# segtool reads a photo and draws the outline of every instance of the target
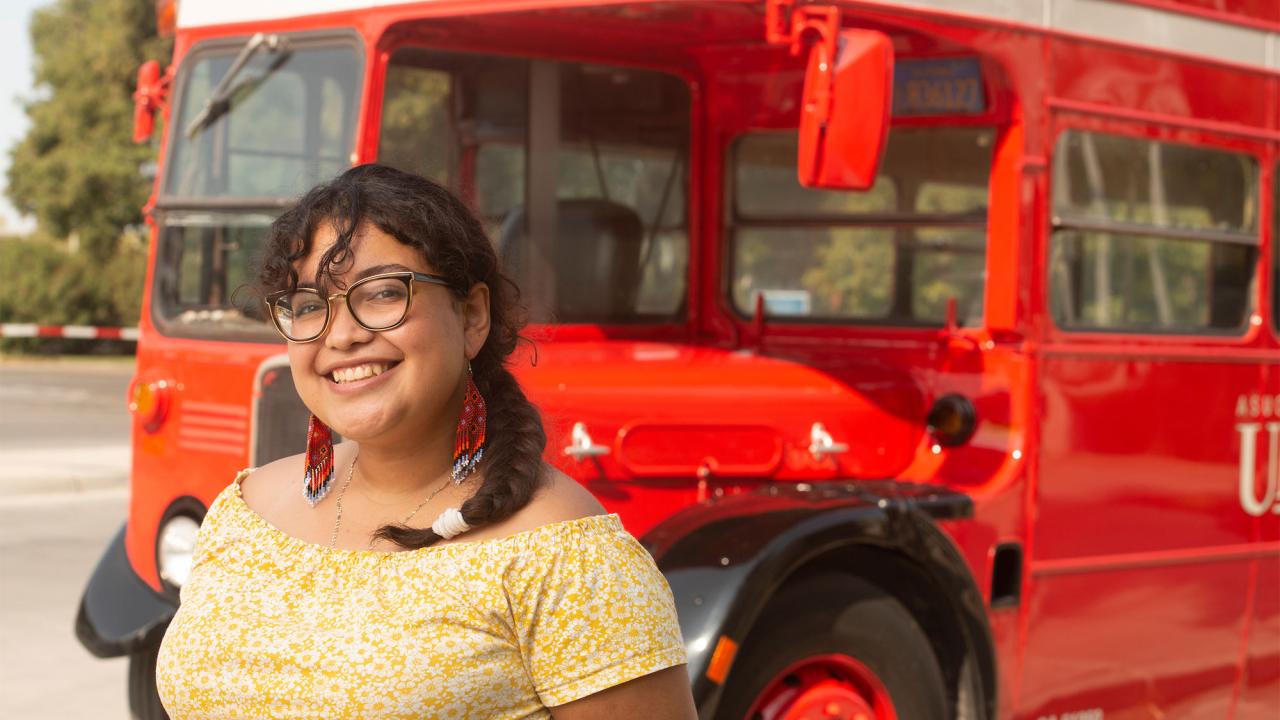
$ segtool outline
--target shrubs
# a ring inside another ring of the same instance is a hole
[[[147,257],[144,242],[135,235],[126,235],[104,265],[94,262],[87,253],[68,251],[66,244],[37,236],[28,238],[0,238],[0,322],[54,325],[136,326],[140,312]],[[133,342],[52,338],[0,338],[0,351],[23,353],[133,353]]]

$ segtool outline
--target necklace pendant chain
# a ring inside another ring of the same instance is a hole
[[[330,548],[336,547],[336,541],[340,526],[343,509],[342,500],[351,482],[358,457],[358,452],[350,466],[344,483],[336,498],[336,511],[335,524],[331,535]],[[429,502],[445,488],[450,484],[447,478],[443,483],[422,501],[400,524],[405,525]],[[372,551],[374,539],[371,538],[368,547]]]

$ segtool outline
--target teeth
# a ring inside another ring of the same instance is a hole
[[[379,375],[387,370],[390,365],[383,363],[370,363],[357,366],[342,368],[333,371],[332,376],[335,382],[339,384],[348,383],[367,378]]]

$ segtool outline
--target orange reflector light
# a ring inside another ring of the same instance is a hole
[[[722,635],[719,639],[714,650],[706,673],[706,677],[717,684],[723,684],[738,649],[738,644],[727,636]]]
[[[163,380],[152,382],[139,382],[134,385],[132,396],[128,408],[138,419],[146,431],[152,433],[156,432],[164,422],[167,411],[169,392],[169,383]]]

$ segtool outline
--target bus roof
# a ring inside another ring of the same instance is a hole
[[[861,4],[911,9],[1057,33],[1190,56],[1280,73],[1280,3],[1275,0],[1052,0],[1029,2],[1023,0],[861,0]],[[177,25],[183,29],[283,20],[309,16],[439,4],[438,0],[271,0],[178,0]],[[544,7],[622,4],[625,0],[590,2],[572,0],[476,0],[468,4],[454,0],[449,5],[485,7],[507,11]],[[700,0],[708,4],[716,2],[751,2],[747,0]],[[665,0],[664,4],[678,4],[688,0]]]

